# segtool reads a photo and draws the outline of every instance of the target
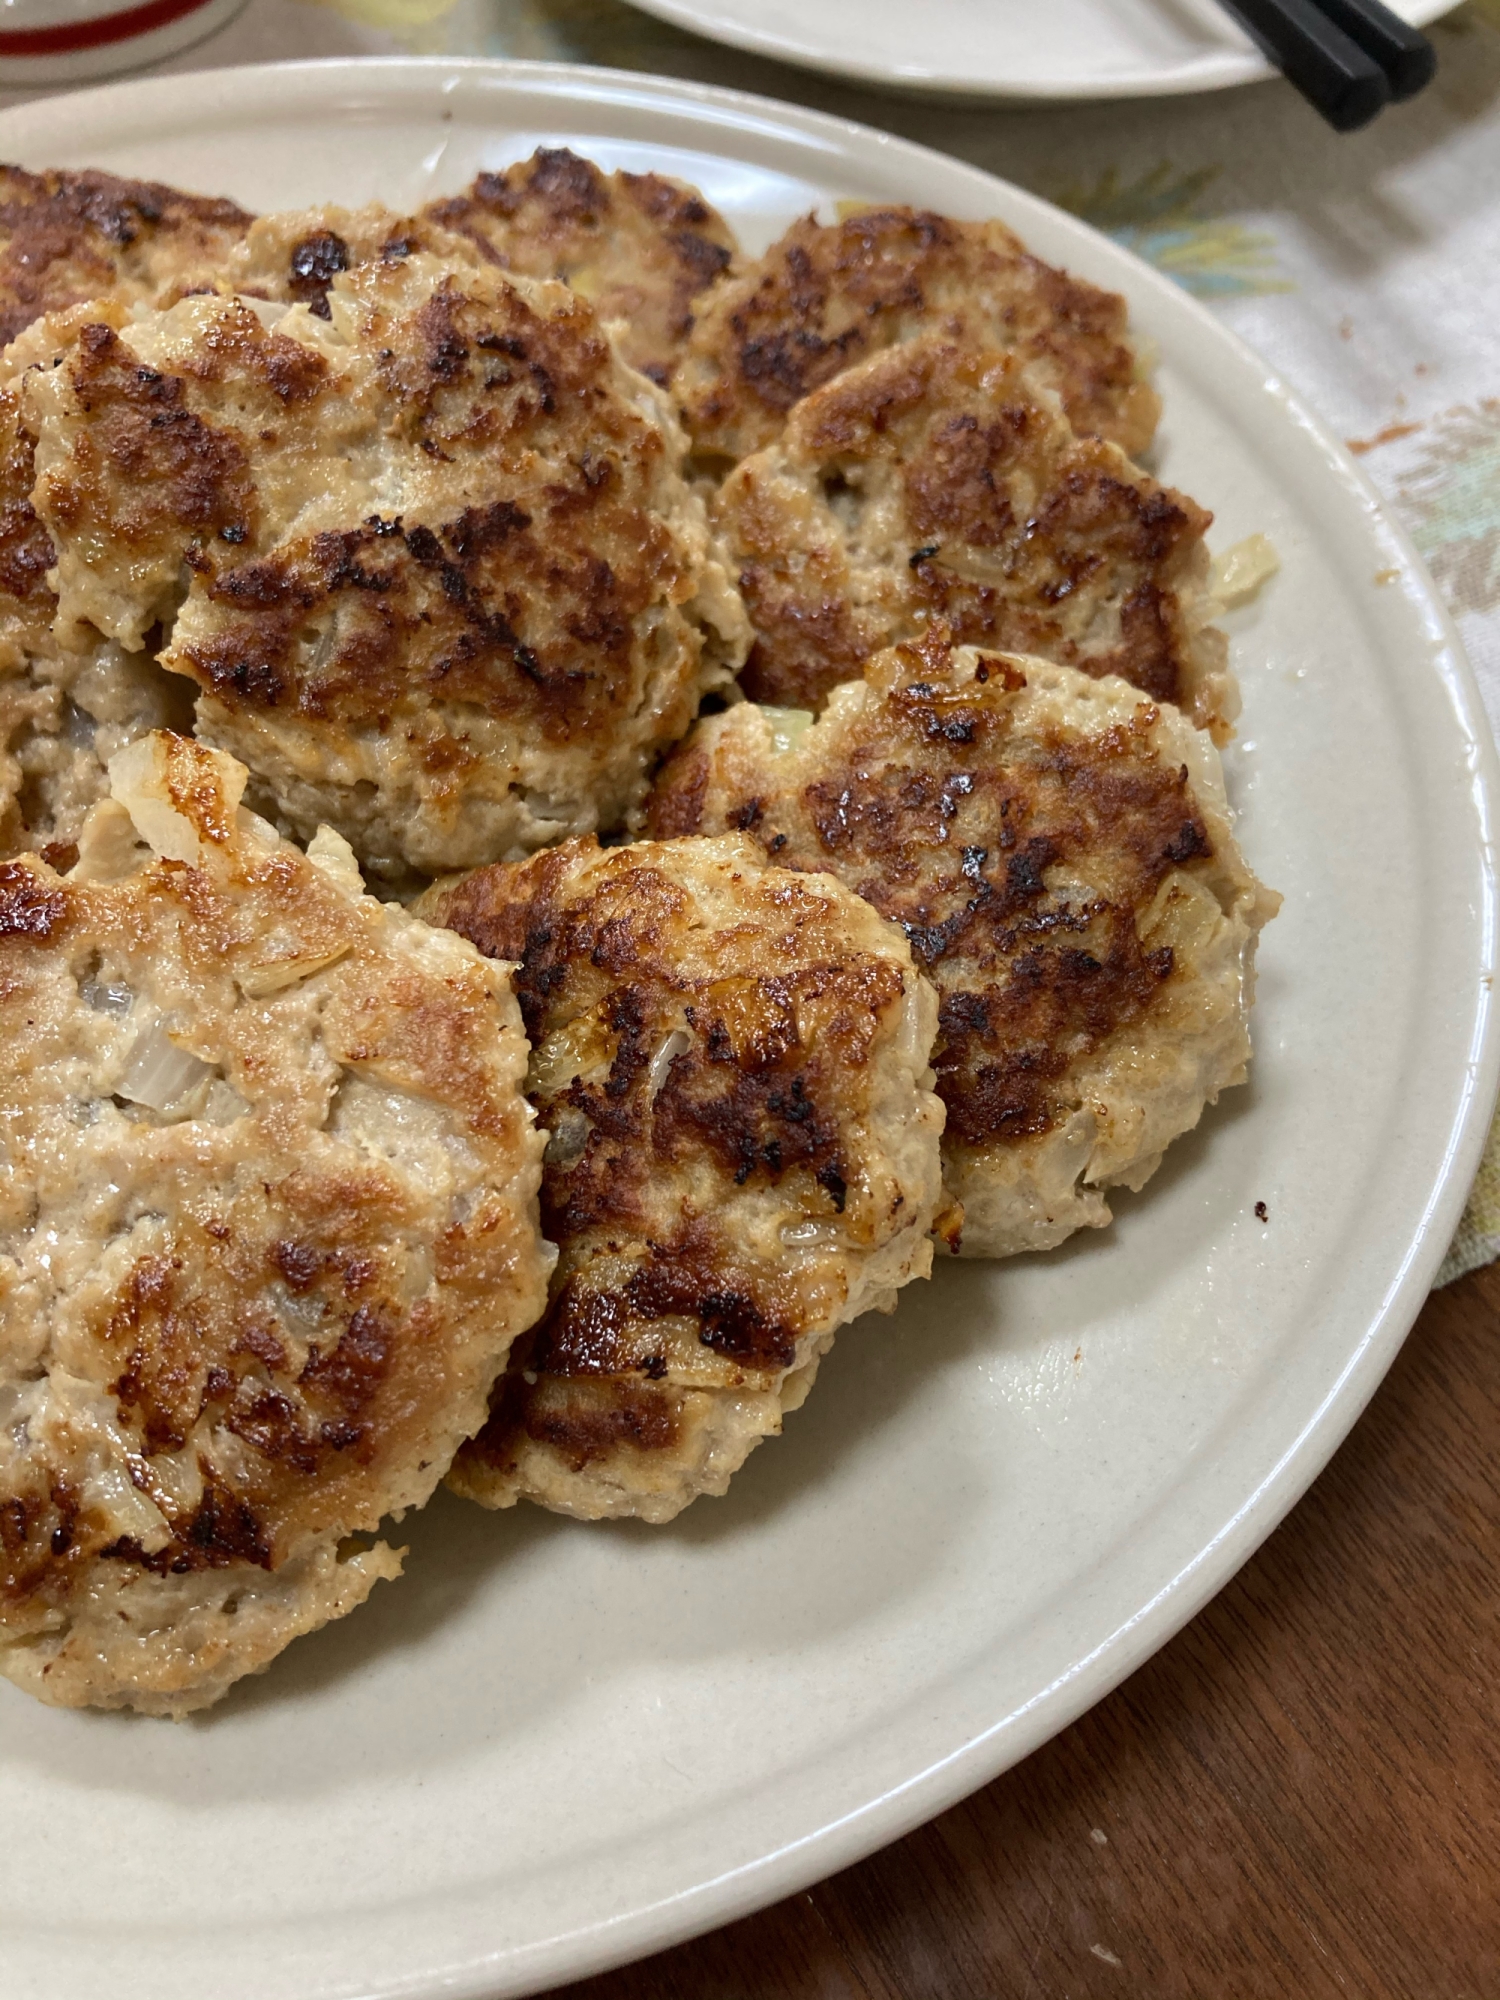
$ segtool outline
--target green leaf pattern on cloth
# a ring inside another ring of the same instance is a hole
[[[1427,427],[1418,459],[1405,473],[1395,495],[1405,521],[1450,607],[1456,613],[1480,614],[1500,610],[1500,396],[1444,411]]]
[[[1274,236],[1208,210],[1208,196],[1222,170],[1216,166],[1181,173],[1166,161],[1128,183],[1122,183],[1117,169],[1109,168],[1089,186],[1068,185],[1054,193],[1056,202],[1152,264],[1194,294],[1207,299],[1291,291],[1292,285],[1277,269]]]

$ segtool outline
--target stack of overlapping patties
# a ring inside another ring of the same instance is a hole
[[[1110,1185],[1137,1187],[1246,1063],[1255,936],[1275,906],[1236,849],[1217,754],[1236,712],[1201,508],[1139,469],[1158,409],[1127,339],[1123,303],[1035,260],[1006,229],[893,208],[798,222],[756,262],[693,190],[548,151],[414,217],[323,209],[254,220],[232,204],[87,174],[0,174],[0,1147],[0,1670],[44,1700],[185,1713],[400,1571],[378,1528],[448,1483],[479,1502],[664,1521],[729,1478],[808,1393],[836,1330],[951,1254],[1005,1257],[1107,1222]]]

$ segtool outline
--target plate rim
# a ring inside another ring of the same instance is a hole
[[[629,0],[639,9],[693,36],[821,75],[850,80],[868,87],[910,96],[948,98],[975,103],[1099,103],[1202,94],[1280,79],[1279,71],[1254,50],[1226,51],[1172,69],[1125,71],[1116,77],[1076,81],[1058,77],[976,85],[973,78],[942,69],[901,71],[876,62],[862,62],[746,24],[705,24],[702,10],[690,0]],[[1419,0],[1402,15],[1411,25],[1424,28],[1456,8],[1462,0]]]
[[[1255,372],[1265,390],[1378,524],[1419,595],[1434,657],[1413,671],[1434,672],[1444,690],[1463,764],[1484,896],[1474,929],[1482,974],[1469,1027],[1465,1084],[1448,1128],[1442,1167],[1379,1307],[1323,1397],[1234,1516],[1146,1604],[1033,1700],[875,1797],[770,1852],[650,1902],[513,1949],[359,1990],[370,1995],[479,2000],[537,1992],[664,1949],[748,1914],[858,1861],[994,1779],[1093,1706],[1168,1641],[1220,1590],[1305,1493],[1363,1412],[1420,1310],[1455,1228],[1481,1155],[1500,1076],[1500,1011],[1493,988],[1500,931],[1500,873],[1496,844],[1500,759],[1462,638],[1404,527],[1348,452],[1297,393],[1205,306],[1119,244],[1039,196],[961,160],[853,120],[726,87],[603,67],[497,58],[385,57],[293,61],[126,79],[64,96],[82,130],[98,129],[88,113],[145,102],[137,116],[143,129],[153,99],[209,85],[285,110],[291,90],[319,94],[344,83],[384,84],[388,96],[423,83],[435,98],[464,79],[536,91],[541,102],[654,100],[668,109],[720,114],[708,123],[729,132],[749,117],[794,139],[876,144],[887,156],[929,160],[983,188],[1002,189],[1006,202],[1098,242],[1140,282]],[[61,94],[0,110],[0,149],[29,125],[58,115]]]

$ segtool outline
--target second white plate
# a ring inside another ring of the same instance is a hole
[[[725,1501],[702,1501],[669,1528],[582,1525],[525,1509],[495,1517],[443,1497],[407,1525],[408,1575],[190,1725],[45,1710],[0,1683],[0,1991],[7,2000],[496,2000],[644,1952],[784,1894],[887,1841],[1027,1753],[1158,1647],[1241,1563],[1323,1464],[1380,1378],[1432,1280],[1477,1160],[1496,1073],[1489,741],[1457,642],[1414,555],[1337,445],[1204,310],[1079,222],[949,159],[785,106],[631,76],[565,68],[407,62],[299,66],[158,79],[13,110],[0,119],[0,156],[158,177],[267,208],[331,199],[412,205],[550,142],[697,180],[755,249],[802,209],[842,197],[920,202],[963,217],[1002,216],[1043,254],[1127,293],[1140,331],[1162,354],[1162,472],[1214,507],[1220,545],[1262,529],[1282,551],[1283,573],[1231,631],[1246,713],[1228,764],[1246,853],[1287,904],[1265,939],[1253,1083],[1227,1096],[1114,1227],[1049,1257],[953,1268],[841,1336],[808,1406],[750,1460]]]
[[[1212,0],[957,0],[927,0],[917,9],[902,0],[747,0],[633,0],[644,10],[700,35],[782,61],[897,89],[993,99],[1106,99],[1209,91],[1266,79],[1276,74],[1247,36]],[[1396,12],[1415,25],[1425,25],[1451,9],[1456,0],[1390,0]]]

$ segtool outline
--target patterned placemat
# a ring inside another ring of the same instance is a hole
[[[1471,0],[1433,28],[1441,60],[1436,84],[1355,136],[1332,135],[1282,82],[1194,98],[1029,108],[972,106],[872,93],[741,54],[680,32],[616,0],[252,0],[233,25],[165,67],[184,70],[275,58],[403,51],[575,60],[721,83],[834,111],[960,156],[1069,208],[1135,251],[1218,312],[1344,437],[1407,525],[1461,629],[1493,723],[1500,724],[1500,125],[1500,0]],[[1500,1120],[1439,1283],[1500,1255]]]

